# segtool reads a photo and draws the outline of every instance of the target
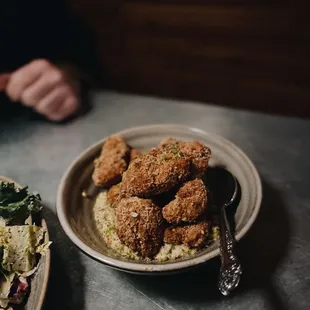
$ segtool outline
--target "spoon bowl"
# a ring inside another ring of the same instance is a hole
[[[208,189],[211,194],[212,204],[217,207],[220,206],[227,207],[231,205],[235,200],[237,196],[238,192],[238,184],[236,178],[229,172],[226,169],[219,166],[220,167],[209,167],[206,176],[206,181]]]

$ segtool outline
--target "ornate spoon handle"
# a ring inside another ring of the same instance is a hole
[[[218,287],[221,293],[226,296],[234,289],[238,286],[242,272],[241,264],[235,253],[235,239],[231,236],[229,225],[226,216],[225,207],[221,207],[220,220],[220,249],[221,265],[219,278],[218,283]]]

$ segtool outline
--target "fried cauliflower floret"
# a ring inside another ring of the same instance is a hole
[[[150,200],[137,198],[138,197],[131,197],[129,198],[125,198],[120,201],[116,209],[116,226],[117,234],[122,243],[123,243],[134,251],[139,253],[143,257],[149,257],[151,258],[159,252],[163,239],[163,231],[164,227],[161,209]]]
[[[198,141],[191,141],[187,142],[178,140],[173,138],[168,138],[163,140],[160,144],[160,148],[162,148],[165,150],[177,152],[181,153],[184,157],[188,157],[191,161],[191,179],[198,178],[202,178],[206,172],[211,154],[211,150]]]
[[[180,150],[184,155],[189,157],[190,158],[192,163],[191,172],[191,177],[194,178],[201,178],[206,172],[211,154],[211,150],[207,147],[197,141],[192,141],[194,142],[184,142],[180,143]]]
[[[130,149],[122,137],[118,136],[110,136],[105,142],[102,148],[100,156],[96,159],[94,163],[95,167],[92,178],[95,185],[102,187],[109,187],[116,184],[121,181],[122,174],[126,171],[128,164],[129,155]]]
[[[120,196],[121,190],[121,183],[119,183],[111,187],[108,191],[107,196],[108,200],[112,207],[116,207],[116,206],[119,202],[121,198],[121,194]]]
[[[132,162],[130,164],[127,171],[123,175],[121,191],[127,196],[136,196],[145,198],[167,192],[188,178],[190,170],[190,163],[189,159],[179,156],[179,154],[171,152],[167,152],[159,148],[151,150],[144,154],[138,157]]]
[[[209,228],[208,223],[204,221],[196,224],[192,224],[183,226],[170,227],[165,230],[164,235],[164,242],[176,245],[180,244],[184,244],[191,248],[195,247],[200,247],[205,245],[208,234]]]
[[[167,222],[176,224],[183,222],[192,222],[202,215],[206,209],[207,201],[207,191],[205,185],[201,179],[195,179],[195,180],[184,183],[176,193],[176,198],[163,208],[163,216]]]

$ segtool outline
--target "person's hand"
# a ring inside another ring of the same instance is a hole
[[[18,101],[27,107],[31,107],[39,113],[43,115],[50,120],[55,121],[61,121],[67,118],[73,114],[78,110],[80,102],[79,94],[78,83],[64,71],[44,59],[39,59],[33,61],[10,74],[5,90],[9,98],[13,101]]]

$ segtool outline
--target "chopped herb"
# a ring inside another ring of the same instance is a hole
[[[7,222],[11,222],[14,217],[14,223],[24,223],[28,216],[41,210],[42,206],[41,198],[39,194],[29,194],[27,186],[21,189],[16,187],[14,183],[0,182],[0,217]]]
[[[214,226],[212,229],[213,240],[215,240],[213,241],[219,240],[219,228],[218,226]]]
[[[170,152],[174,154],[175,155],[177,155],[178,154],[180,150],[179,149],[178,144],[174,143],[176,144],[172,144],[170,150]]]
[[[184,154],[180,151],[179,153],[178,151],[177,157],[180,158],[184,157]]]
[[[162,157],[163,160],[167,160],[168,158],[167,154],[163,154]]]
[[[109,236],[114,232],[116,231],[114,230],[116,230],[114,226],[109,227],[106,231],[106,235]]]

